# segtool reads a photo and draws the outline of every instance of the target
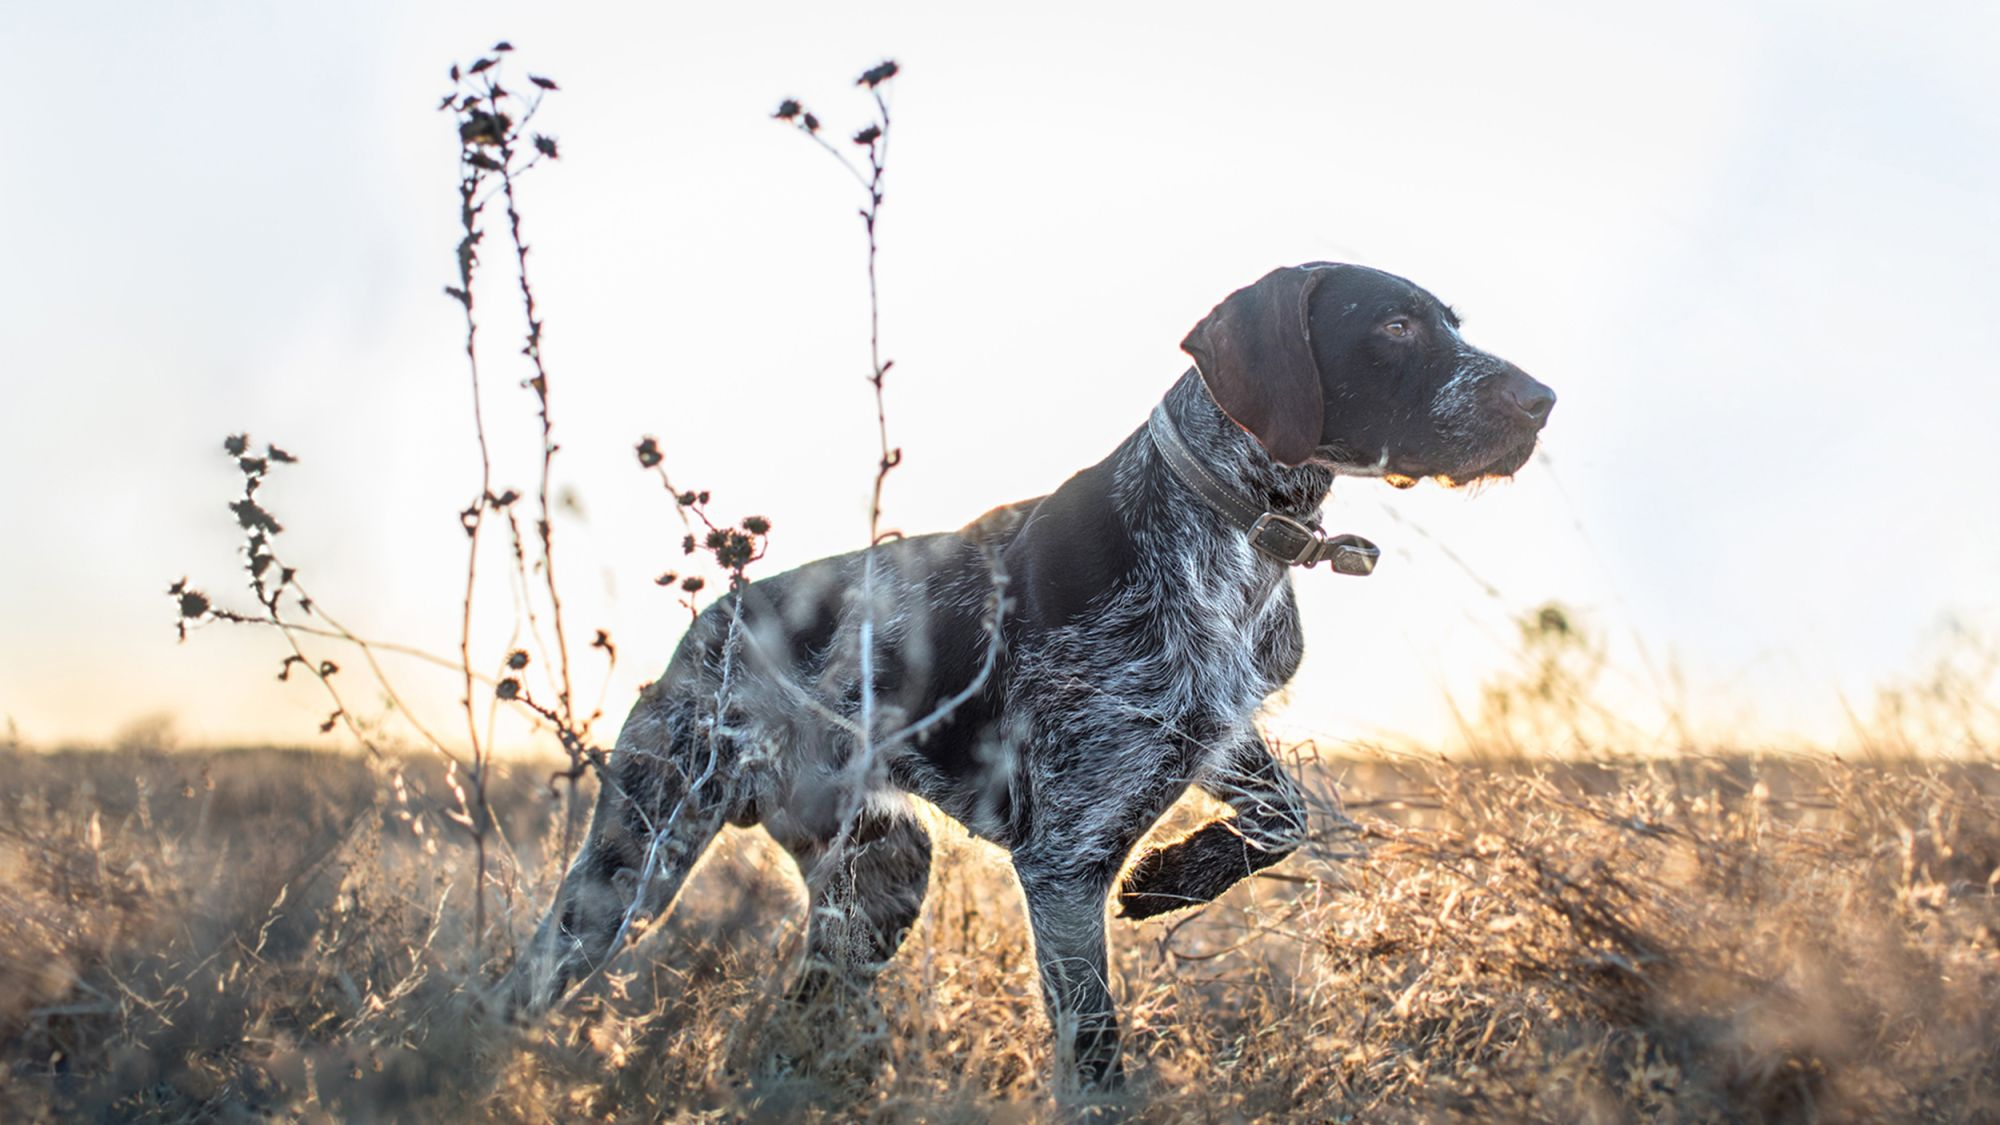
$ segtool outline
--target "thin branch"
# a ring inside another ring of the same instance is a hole
[[[515,181],[535,160],[518,169],[514,167],[515,146],[523,128],[538,109],[542,98],[536,97],[517,128],[504,134],[500,146],[500,176],[511,244],[515,252],[516,271],[527,328],[524,352],[536,372],[527,384],[536,394],[542,446],[539,481],[537,486],[538,516],[537,530],[542,552],[542,568],[550,602],[560,685],[559,703],[566,723],[574,723],[571,669],[554,556],[554,539],[549,497],[553,458],[558,448],[553,440],[550,407],[550,385],[542,351],[543,323],[539,316],[528,267],[528,246],[524,240]]]

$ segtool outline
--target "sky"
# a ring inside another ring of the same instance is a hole
[[[343,5],[10,4],[0,22],[0,469],[0,721],[31,745],[102,744],[169,715],[186,743],[316,742],[327,705],[310,683],[276,682],[280,637],[213,626],[178,644],[166,585],[180,578],[244,606],[223,434],[244,431],[298,454],[263,494],[287,528],[279,544],[321,603],[356,632],[444,653],[456,648],[465,552],[457,518],[479,479],[453,279],[456,157],[445,70],[506,38],[513,66],[560,82],[538,120],[564,153],[523,185],[557,434],[558,564],[573,638],[606,627],[620,646],[616,670],[578,658],[611,723],[670,655],[687,615],[651,578],[680,564],[675,511],[631,454],[640,436],[656,435],[678,483],[712,490],[717,513],[773,520],[768,572],[864,544],[875,451],[859,190],[827,155],[769,117],[782,97],[802,98],[837,139],[869,119],[853,77],[885,57],[898,60],[880,266],[889,429],[906,457],[886,489],[886,523],[910,532],[954,527],[994,504],[1043,493],[1111,451],[1188,364],[1177,342],[1224,295],[1281,263],[1354,260],[1410,277],[1462,310],[1468,337],[1557,389],[1543,456],[1511,483],[1468,492],[1341,481],[1328,506],[1328,526],[1373,537],[1386,557],[1367,581],[1300,573],[1308,658],[1276,722],[1321,739],[1440,740],[1517,650],[1514,617],[1556,598],[1607,648],[1603,688],[1650,735],[1671,709],[1706,737],[1835,743],[1878,688],[1919,677],[1960,625],[2000,637],[2000,486],[1989,464],[2000,403],[2000,82],[2000,7],[1837,3],[1078,5],[427,5],[368,0]],[[499,256],[488,251],[486,397],[505,486],[532,487],[534,423]],[[476,649],[504,652],[519,621],[498,562],[482,595]],[[438,728],[452,715],[450,678],[393,663],[411,705]]]

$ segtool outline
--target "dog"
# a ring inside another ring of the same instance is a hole
[[[811,899],[806,962],[789,994],[804,1003],[834,987],[866,988],[919,916],[930,873],[931,842],[908,797],[919,797],[1009,853],[1024,894],[1042,989],[1065,1073],[1087,1090],[1122,1080],[1117,1018],[1107,981],[1106,906],[1115,887],[1123,916],[1142,918],[1205,902],[1299,847],[1308,831],[1303,798],[1252,722],[1261,704],[1295,673],[1304,645],[1290,569],[1326,561],[1342,573],[1368,573],[1373,545],[1318,530],[1319,509],[1338,475],[1459,484],[1510,476],[1528,461],[1556,399],[1550,388],[1462,339],[1457,313],[1410,281],[1367,267],[1321,262],[1276,270],[1224,299],[1182,341],[1195,364],[1116,451],[1045,496],[995,509],[960,530],[893,541],[746,584],[700,613],[661,678],[643,691],[606,759],[590,832],[503,990],[517,1019],[543,1012],[614,954],[635,920],[665,909],[706,846],[725,824],[761,825],[799,862]],[[1191,784],[1227,803],[1231,814],[1125,864],[1137,843]]]

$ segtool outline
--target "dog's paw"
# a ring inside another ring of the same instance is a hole
[[[1179,871],[1173,849],[1169,847],[1149,851],[1131,866],[1118,892],[1119,917],[1140,920],[1199,904],[1199,900],[1190,897],[1180,887]]]

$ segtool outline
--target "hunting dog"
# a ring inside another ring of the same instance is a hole
[[[722,825],[761,825],[797,859],[812,899],[805,966],[791,992],[804,1001],[833,986],[865,987],[918,917],[930,874],[931,842],[906,795],[920,797],[1010,853],[1025,898],[1047,1010],[1071,1074],[1087,1089],[1119,1081],[1118,1027],[1106,974],[1106,902],[1115,886],[1124,916],[1142,918],[1206,901],[1297,848],[1307,830],[1303,799],[1252,723],[1260,704],[1294,674],[1304,645],[1289,567],[1327,561],[1339,572],[1367,573],[1373,545],[1318,531],[1318,511],[1336,475],[1461,483],[1511,475],[1529,459],[1556,396],[1513,365],[1465,343],[1454,311],[1411,282],[1367,267],[1318,262],[1275,271],[1224,299],[1182,342],[1196,363],[1118,449],[1047,496],[995,509],[961,530],[899,540],[759,580],[709,606],[692,625],[663,676],[642,693],[605,762],[591,832],[503,990],[517,1018],[541,1013],[613,955],[635,920],[664,910]],[[1227,803],[1233,813],[1123,865],[1135,844],[1191,784]]]

